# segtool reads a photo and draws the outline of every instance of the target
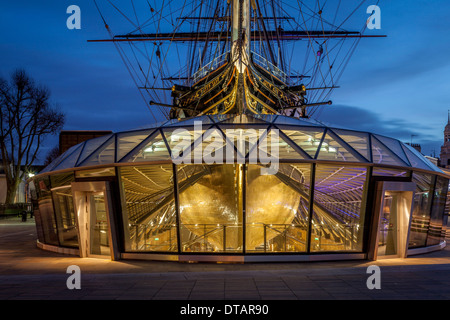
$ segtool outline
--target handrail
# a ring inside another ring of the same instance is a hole
[[[221,63],[227,61],[227,58],[223,59],[223,57],[228,55],[228,52],[222,54],[215,58],[207,64],[202,67],[194,73],[192,77],[193,81],[193,83],[195,83],[200,79],[204,77],[208,72],[212,71],[218,67]]]
[[[287,74],[263,57],[255,52],[251,52],[253,59],[253,61],[257,63],[261,67],[265,69],[270,73],[277,77],[285,83],[286,83],[288,77]]]
[[[297,239],[287,234],[287,232],[285,232],[289,229],[287,228],[283,231],[281,231],[272,227],[273,223],[272,225],[264,224],[264,227],[267,227],[272,230],[281,234],[285,233],[285,237],[295,241],[301,244],[306,245],[306,242],[299,239]],[[292,224],[278,224],[276,225],[292,226]]]
[[[161,232],[157,231],[166,231],[177,227],[173,224],[166,224],[158,226],[154,226],[150,227],[142,224],[132,224],[132,226],[136,227],[135,236],[136,245],[145,249],[149,246],[156,247],[161,247],[168,246],[172,248],[175,246],[177,241],[173,242],[172,236],[171,238],[156,245],[154,244],[150,245],[145,242],[148,235],[156,231],[155,235]],[[242,228],[243,224],[241,223],[235,224],[231,223],[227,224],[205,223],[207,224],[183,224],[184,227],[196,227],[201,230],[204,229],[203,234],[195,234],[195,237],[187,241],[183,242],[183,246],[190,246],[203,240],[206,240],[208,237],[221,232],[225,232],[231,228]],[[303,245],[307,244],[306,240],[301,240],[287,233],[291,228],[300,229],[304,229],[305,225],[289,223],[285,224],[271,223],[273,224],[257,223],[247,224],[247,226],[264,227],[264,240],[263,244],[265,252],[267,248],[266,230],[272,230],[278,235],[282,235],[285,237],[285,241],[290,240]],[[340,243],[333,243],[319,244],[319,248],[322,245],[329,246],[346,246],[345,242]],[[346,236],[340,235],[351,243],[355,243],[355,235],[348,235]],[[141,238],[144,237],[144,244],[139,245],[143,239]],[[280,230],[280,228],[284,228],[284,230]],[[228,249],[224,249],[226,252]]]

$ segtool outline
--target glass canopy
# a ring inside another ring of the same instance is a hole
[[[76,232],[76,212],[72,204],[72,182],[79,183],[78,178],[94,177],[99,181],[104,177],[116,181],[114,195],[120,194],[120,205],[115,209],[120,216],[117,221],[118,228],[123,231],[123,250],[128,253],[169,253],[173,254],[208,253],[246,254],[289,253],[364,252],[367,227],[370,222],[370,182],[372,177],[409,177],[416,183],[409,246],[413,248],[437,243],[441,239],[447,181],[442,172],[412,147],[397,140],[375,134],[327,126],[313,120],[271,115],[206,115],[182,120],[171,120],[153,127],[107,135],[73,146],[34,178],[39,191],[43,243],[78,247]],[[52,197],[54,206],[48,206],[48,197]]]
[[[347,162],[418,168],[438,172],[443,172],[412,147],[394,139],[370,133],[329,127],[309,119],[296,119],[279,115],[266,116],[262,115],[214,116],[205,115],[200,117],[168,121],[155,127],[113,134],[89,140],[72,147],[44,169],[41,173],[80,167],[86,167],[119,163],[133,163],[171,160],[177,163],[217,163],[232,159],[239,163],[267,163],[271,160],[283,161],[300,160],[322,160],[336,162]]]

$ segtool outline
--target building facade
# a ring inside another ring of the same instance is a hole
[[[39,248],[75,254],[85,257],[106,257],[112,259],[146,259],[180,261],[302,261],[340,259],[376,259],[388,257],[402,257],[444,248],[447,219],[444,210],[447,197],[449,176],[413,148],[394,139],[370,133],[325,126],[310,119],[296,119],[279,115],[208,115],[182,120],[171,120],[147,129],[105,135],[73,146],[30,181],[38,206],[35,213]]]

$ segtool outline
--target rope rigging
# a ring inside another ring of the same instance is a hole
[[[367,0],[362,0],[350,8],[339,1],[318,0],[225,0],[207,1],[203,0],[155,1],[93,0],[110,38],[91,41],[109,41],[113,43],[154,120],[168,119],[176,115],[191,116],[201,113],[215,103],[220,102],[211,112],[221,112],[226,108],[221,104],[234,103],[230,95],[233,89],[250,91],[239,97],[246,104],[254,105],[253,112],[273,112],[294,116],[320,117],[333,91],[337,88],[344,71],[363,37],[367,26],[365,18],[355,23],[355,16]],[[234,9],[238,10],[239,18],[237,57],[233,58],[232,46]],[[243,24],[244,1],[250,6],[248,40],[244,36]],[[233,75],[233,59],[239,59],[247,71],[241,76]],[[248,62],[243,55],[243,45],[247,40],[250,44],[250,54]],[[122,32],[115,35],[107,24],[106,15],[110,23]],[[216,71],[220,69],[223,73],[219,82]],[[238,2],[237,9],[232,4]]]

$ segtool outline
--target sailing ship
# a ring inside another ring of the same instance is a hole
[[[366,17],[357,16],[359,31],[344,29],[344,23],[353,19],[366,1],[341,1],[331,4],[326,1],[270,1],[250,0],[183,1],[163,1],[152,6],[148,1],[138,4],[131,0],[129,7],[119,6],[108,0],[101,5],[95,3],[111,38],[91,41],[96,42],[113,42],[153,116],[163,115],[166,119],[177,119],[212,114],[251,114],[255,115],[276,114],[299,118],[309,118],[324,106],[333,104],[329,98],[357,46],[362,38],[379,37],[384,35],[365,35]],[[132,31],[123,32],[123,26],[119,25],[121,32],[114,34],[104,12],[105,6],[123,18],[131,25]],[[177,62],[182,67],[173,72]]]

